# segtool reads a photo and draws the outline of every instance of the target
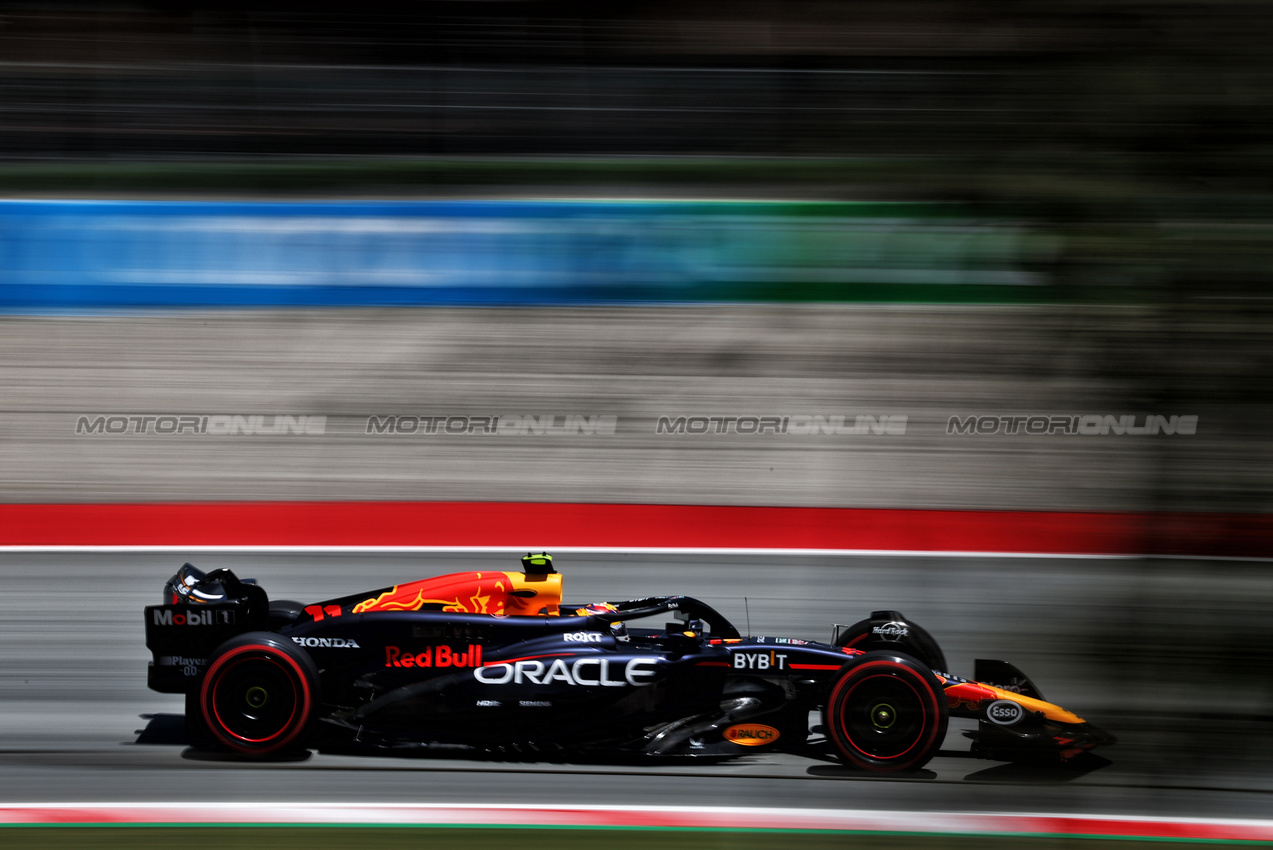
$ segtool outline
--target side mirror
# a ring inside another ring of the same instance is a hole
[[[704,639],[704,631],[701,622],[691,621],[686,623],[673,622],[666,624],[665,629],[668,641],[673,651],[679,654],[684,654],[698,651]]]

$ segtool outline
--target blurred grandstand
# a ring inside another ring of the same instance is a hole
[[[1221,442],[1205,455],[1165,458],[1151,505],[1196,507],[1201,472],[1210,504],[1231,511],[1269,508],[1268,378],[1273,362],[1268,330],[1273,213],[1270,178],[1273,6],[1246,2],[917,2],[736,2],[587,4],[572,2],[371,2],[352,5],[263,2],[0,3],[0,191],[11,197],[242,197],[635,196],[957,201],[978,214],[1006,216],[1049,238],[1055,249],[1027,270],[1047,283],[1046,302],[1020,326],[1061,328],[1021,365],[1033,374],[1095,381],[1130,409],[1206,410],[1202,430]],[[939,363],[973,378],[1014,366],[970,361],[958,347]]]

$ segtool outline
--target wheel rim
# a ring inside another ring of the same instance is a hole
[[[892,706],[885,702],[880,702],[875,704],[869,709],[869,714],[873,725],[876,729],[887,730],[891,728],[897,722],[897,712]]]
[[[892,673],[880,672],[863,676],[846,691],[842,699],[841,726],[844,738],[854,750],[871,760],[887,761],[903,759],[916,749],[933,723],[930,706],[931,697],[906,678]]]
[[[303,698],[301,689],[291,669],[278,659],[268,656],[254,656],[232,659],[219,671],[208,695],[208,702],[216,727],[231,739],[230,743],[242,746],[266,746],[285,736],[294,729]]]

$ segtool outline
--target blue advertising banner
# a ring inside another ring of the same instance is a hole
[[[1,201],[0,206],[0,312],[208,307],[481,305],[636,303],[736,300],[861,300],[1014,301],[1037,298],[1044,279],[1033,269],[1049,255],[1047,240],[1016,224],[972,219],[945,205],[890,203],[513,201],[331,202]]]

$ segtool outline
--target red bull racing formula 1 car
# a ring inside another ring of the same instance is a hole
[[[942,747],[950,717],[976,719],[971,750],[975,756],[1006,761],[1045,759],[1064,762],[1115,739],[1076,715],[1047,701],[1027,678],[1006,662],[978,660],[974,681],[949,674],[941,650],[928,633],[895,611],[881,611],[836,633],[829,644],[789,637],[744,636],[716,610],[689,596],[662,596],[587,605],[561,604],[562,578],[547,555],[527,555],[521,572],[486,571],[449,574],[312,604],[270,601],[262,588],[223,569],[205,574],[187,563],[164,587],[163,604],[145,608],[146,645],[154,654],[147,681],[154,691],[186,694],[187,731],[191,741],[251,758],[275,757],[301,750],[395,754],[463,750],[509,757],[592,760],[673,757],[724,759],[764,748],[817,756],[830,752],[852,768],[888,773],[918,770]]]

